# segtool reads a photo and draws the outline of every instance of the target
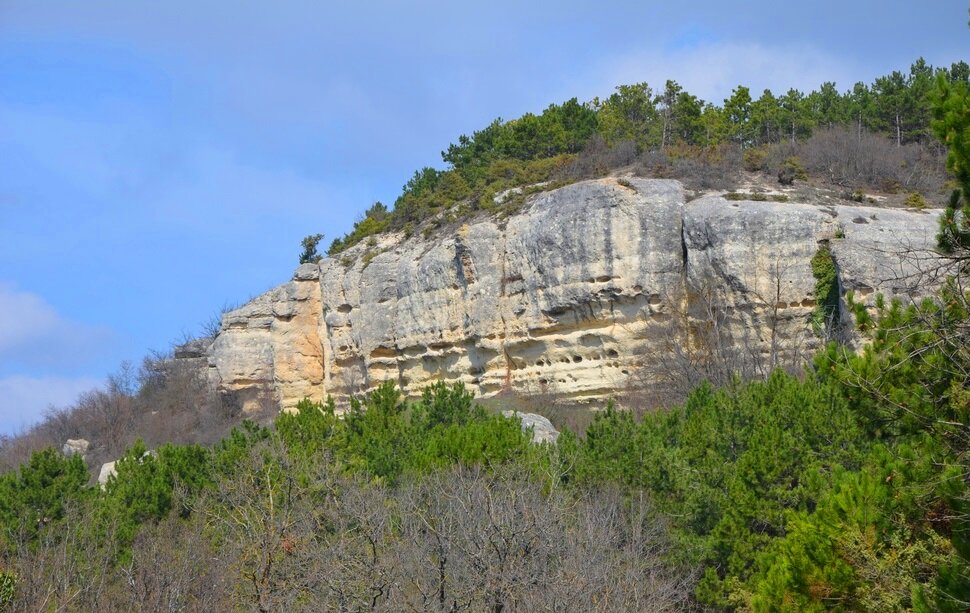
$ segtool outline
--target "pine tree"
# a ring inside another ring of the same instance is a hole
[[[746,148],[752,141],[752,100],[749,88],[740,85],[732,91],[732,96],[724,101],[724,113],[728,123],[732,139],[736,141],[741,149]]]
[[[970,197],[970,87],[963,81],[951,81],[942,73],[938,75],[933,110],[932,130],[948,148],[947,167],[956,179],[957,187],[952,193],[949,203],[942,217],[938,241],[940,249],[959,264],[959,272],[966,273],[966,263],[970,261]]]

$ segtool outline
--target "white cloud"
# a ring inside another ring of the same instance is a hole
[[[87,377],[70,378],[66,377],[32,377],[15,375],[0,378],[0,434],[10,434],[22,430],[39,421],[46,409],[51,406],[63,407],[75,401],[80,393],[94,389],[102,383],[95,379]]]
[[[10,286],[0,285],[0,354],[17,348],[34,339],[56,333],[64,324],[53,308],[37,295],[27,292],[19,291]]]
[[[63,317],[41,297],[36,294],[18,289],[13,285],[0,282],[0,367],[0,375],[16,367],[80,366],[79,362],[91,357],[99,351],[111,335],[109,330],[71,321]]]

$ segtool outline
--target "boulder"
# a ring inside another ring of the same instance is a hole
[[[557,440],[559,433],[548,419],[541,415],[530,413],[522,413],[510,410],[504,410],[503,415],[507,417],[512,417],[520,419],[523,431],[532,431],[533,443],[538,444],[546,442],[553,443]]]
[[[106,485],[110,477],[116,474],[115,466],[117,461],[112,461],[103,464],[100,470],[98,481],[102,488]]]
[[[90,442],[84,439],[69,439],[63,444],[62,451],[63,455],[69,457],[75,455],[80,455],[84,457],[90,447]]]

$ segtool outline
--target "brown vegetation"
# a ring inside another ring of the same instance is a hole
[[[67,439],[87,439],[92,445],[85,458],[91,470],[97,470],[102,463],[115,460],[140,437],[150,449],[167,442],[183,444],[196,443],[208,445],[220,440],[243,417],[238,400],[227,394],[218,394],[208,386],[203,369],[191,361],[173,360],[169,354],[154,353],[145,359],[137,371],[129,364],[123,364],[119,372],[110,377],[105,388],[83,393],[74,404],[64,408],[49,407],[42,422],[17,435],[0,438],[0,473],[10,470],[27,461],[33,452],[48,447],[60,449]],[[267,399],[265,410],[259,415],[248,415],[257,418],[274,415],[279,408]]]

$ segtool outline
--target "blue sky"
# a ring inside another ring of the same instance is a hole
[[[81,391],[98,385],[126,359],[137,363],[147,353],[195,332],[226,303],[238,303],[290,277],[303,235],[322,231],[329,240],[346,232],[360,212],[375,200],[391,203],[416,167],[440,164],[439,152],[460,134],[479,129],[498,116],[509,118],[576,96],[582,100],[608,95],[615,85],[643,81],[659,85],[671,77],[704,99],[720,101],[739,83],[761,90],[812,89],[824,80],[835,80],[841,89],[908,65],[920,55],[936,66],[970,57],[966,1],[666,2],[319,2],[184,2],[0,0],[0,433],[16,431],[37,420],[47,405],[64,406]]]

